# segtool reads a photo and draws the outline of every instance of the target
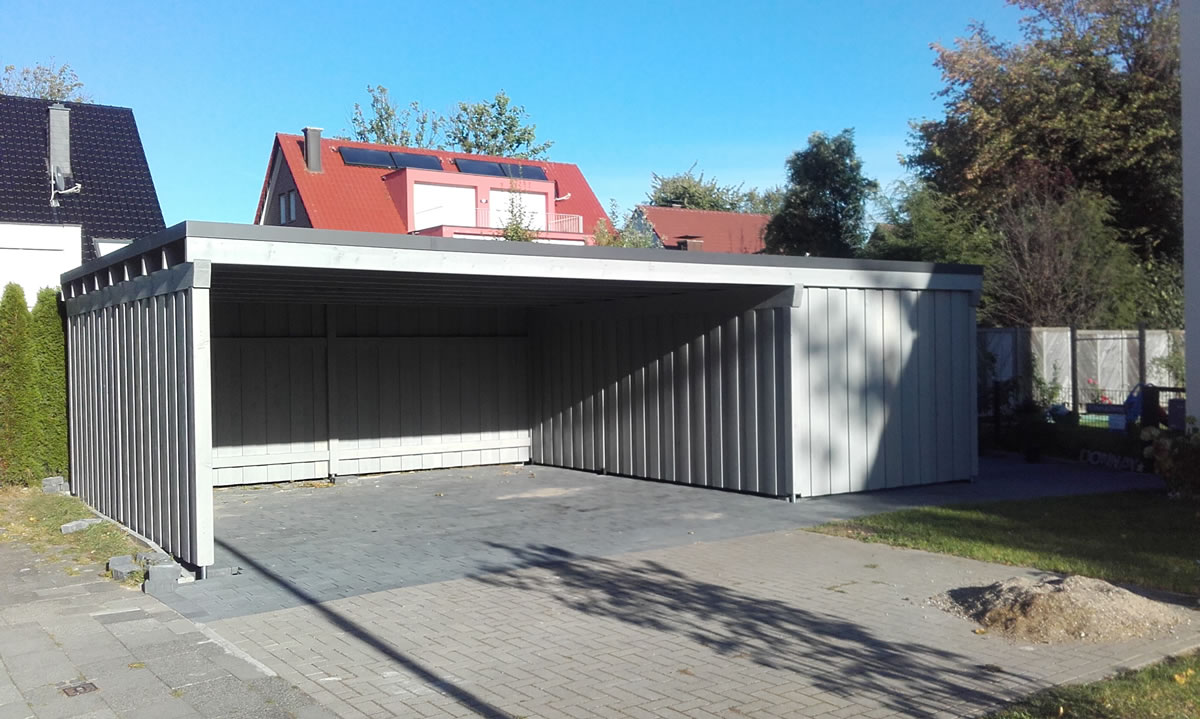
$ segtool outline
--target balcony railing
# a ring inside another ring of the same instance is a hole
[[[550,213],[530,213],[526,220],[530,230],[583,234],[583,219],[581,215]],[[508,223],[510,214],[507,208],[502,208],[493,214],[490,207],[478,207],[476,213],[476,227],[504,228]]]

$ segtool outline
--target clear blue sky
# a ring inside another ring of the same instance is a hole
[[[295,0],[283,3],[229,2],[76,3],[4,0],[0,40],[0,65],[71,62],[96,102],[133,107],[168,225],[186,219],[251,222],[274,134],[316,124],[332,135],[347,128],[353,102],[365,102],[367,84],[384,84],[395,99],[447,110],[458,100],[486,100],[502,87],[528,110],[541,138],[555,141],[550,158],[578,164],[603,203],[614,197],[625,208],[644,199],[652,172],[668,174],[696,167],[724,182],[763,186],[783,182],[785,157],[804,146],[809,133],[853,127],[868,174],[886,184],[903,176],[896,155],[905,151],[909,119],[938,114],[940,80],[930,42],[950,43],[977,19],[1003,38],[1016,37],[1018,13],[999,0],[949,0],[805,2],[683,2],[679,3],[387,2],[334,4]]]

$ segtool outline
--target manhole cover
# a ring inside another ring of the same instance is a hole
[[[97,691],[98,687],[93,682],[85,682],[82,683],[66,687],[62,690],[65,695],[70,697],[91,692]]]

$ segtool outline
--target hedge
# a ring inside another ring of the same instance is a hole
[[[35,309],[30,314],[22,286],[10,282],[0,297],[0,484],[34,484],[43,477],[67,473],[67,429],[64,331],[55,289],[46,289],[39,292]]]

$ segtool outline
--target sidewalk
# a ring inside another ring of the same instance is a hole
[[[246,717],[263,718],[326,719],[334,716],[309,697],[202,626],[186,619],[154,598],[102,577],[102,566],[73,567],[39,556],[21,544],[5,542],[0,534],[0,719],[128,718],[165,719]],[[69,696],[62,690],[89,682],[96,690]]]

